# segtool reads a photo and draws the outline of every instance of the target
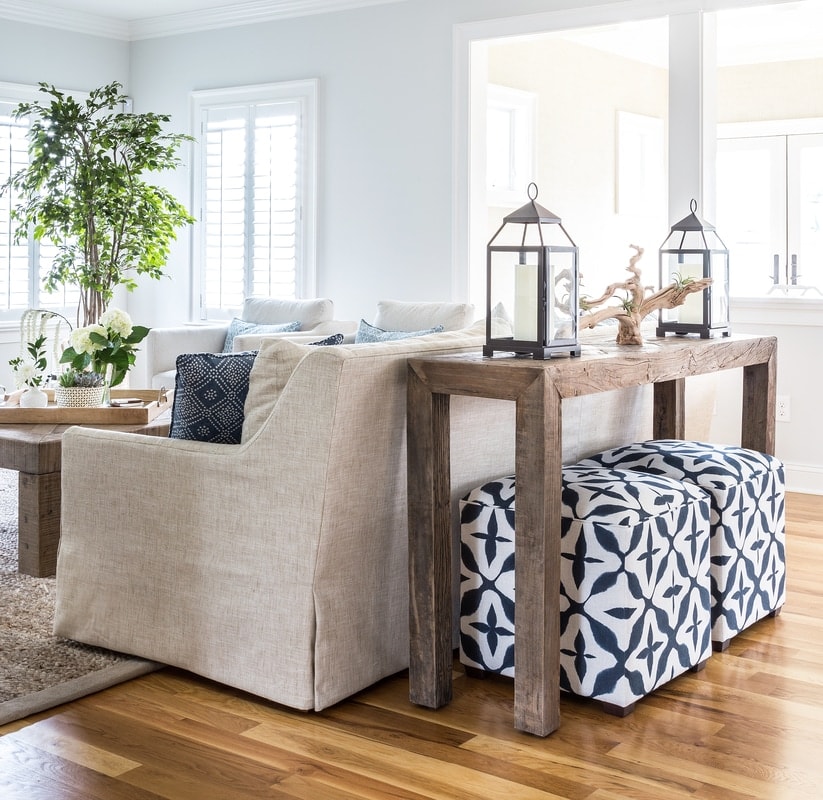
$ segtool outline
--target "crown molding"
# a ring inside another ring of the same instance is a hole
[[[68,11],[34,0],[0,0],[0,18],[15,21],[109,38],[126,40],[130,38],[128,21],[75,11]]]
[[[0,18],[121,40],[138,40],[266,22],[275,20],[392,3],[405,2],[405,0],[255,0],[222,7],[129,20],[60,9],[38,0],[0,0]]]

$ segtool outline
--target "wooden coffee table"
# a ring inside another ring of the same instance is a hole
[[[47,577],[55,574],[60,527],[62,435],[72,425],[44,423],[40,424],[0,424],[0,468],[15,470],[19,472],[18,525],[18,572],[37,577]],[[140,424],[88,425],[83,427],[95,427],[164,437],[168,435],[171,411],[167,411],[149,422]]]

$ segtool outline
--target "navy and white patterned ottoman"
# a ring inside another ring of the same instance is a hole
[[[560,689],[600,701],[606,710],[621,715],[631,712],[636,701],[688,669],[699,669],[710,655],[709,500],[703,491],[670,479],[623,470],[572,466],[563,469],[560,617]],[[461,523],[460,660],[468,668],[514,676],[515,590],[514,581],[515,477],[504,477],[475,489],[460,501]]]
[[[654,440],[611,449],[579,463],[586,465],[639,470],[647,474],[663,475],[700,486],[711,498],[712,639],[716,650],[724,650],[735,635],[762,618],[779,613],[786,597],[785,533],[785,481],[783,464],[776,457],[734,446],[675,440]]]

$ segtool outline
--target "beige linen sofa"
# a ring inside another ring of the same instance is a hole
[[[407,511],[405,421],[407,358],[479,350],[483,342],[483,322],[471,329],[376,344],[311,347],[283,339],[264,342],[251,372],[241,444],[231,446],[74,427],[63,440],[62,529],[58,560],[55,635],[171,664],[297,709],[322,709],[408,666]],[[514,469],[514,403],[469,397],[451,398],[453,499],[489,479]],[[651,419],[647,395],[633,391],[575,399],[564,404],[564,460],[574,460],[609,445],[648,436]]]
[[[346,343],[354,343],[358,328],[357,321],[333,319],[334,305],[329,299],[283,300],[268,298],[250,298],[245,301],[240,320],[262,324],[300,322],[300,331],[280,333],[243,333],[234,337],[232,352],[258,350],[263,342],[273,338],[287,338],[297,342],[310,343],[334,334],[342,334]],[[148,334],[139,366],[143,373],[137,381],[152,388],[171,388],[175,385],[176,359],[180,354],[202,352],[215,353],[223,350],[229,323],[153,328]],[[420,302],[388,300],[379,300],[372,325],[383,330],[412,332],[440,325],[446,332],[468,328],[475,321],[475,306],[469,303],[424,301]]]

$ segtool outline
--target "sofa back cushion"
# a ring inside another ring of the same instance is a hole
[[[299,344],[286,339],[271,339],[263,343],[251,371],[246,399],[241,441],[246,442],[250,439],[262,428],[272,411],[295,368],[306,354],[318,348],[308,344]]]
[[[474,305],[469,303],[427,302],[410,302],[390,300],[380,300],[377,305],[377,312],[373,325],[387,331],[419,331],[441,325],[443,330],[448,331],[458,330],[470,326],[474,321]]]
[[[245,300],[241,317],[243,321],[261,324],[280,324],[296,321],[300,323],[300,330],[308,330],[315,327],[319,324],[333,319],[334,307],[333,303],[330,299],[320,298],[297,300],[290,300],[262,297],[250,297]]]

